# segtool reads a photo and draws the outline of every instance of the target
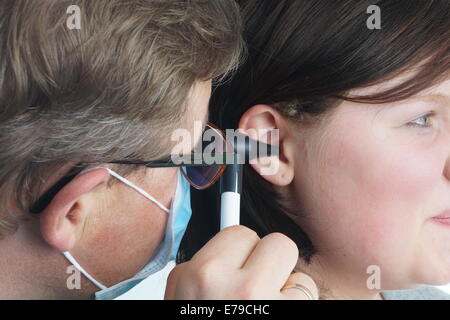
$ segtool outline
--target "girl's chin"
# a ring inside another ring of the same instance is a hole
[[[440,273],[442,274],[437,273],[435,274],[429,275],[429,278],[425,279],[421,285],[440,286],[450,284],[450,275],[448,271],[449,269],[450,271],[450,267],[449,265],[445,273]]]

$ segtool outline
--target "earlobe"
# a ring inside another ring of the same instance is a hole
[[[243,133],[247,134],[256,140],[275,145],[279,147],[279,155],[260,159],[251,163],[252,167],[265,179],[271,183],[280,186],[285,186],[291,183],[295,174],[294,168],[295,146],[295,141],[289,130],[289,126],[285,118],[275,109],[267,105],[255,105],[246,111],[242,116],[239,123],[239,128]]]
[[[81,231],[85,220],[92,211],[91,201],[93,194],[93,190],[109,180],[109,173],[104,169],[100,168],[85,173],[75,177],[57,193],[50,203],[41,214],[41,232],[43,237],[49,245],[60,251],[70,251],[75,245],[78,239],[79,230]]]

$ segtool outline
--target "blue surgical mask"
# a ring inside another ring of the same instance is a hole
[[[145,267],[133,277],[110,287],[105,286],[96,280],[90,275],[80,266],[69,252],[63,252],[64,256],[82,273],[90,280],[102,290],[95,293],[96,300],[107,300],[116,298],[131,289],[143,280],[160,271],[167,265],[169,261],[175,260],[180,244],[190,219],[192,213],[190,199],[190,183],[182,176],[180,169],[178,172],[178,180],[176,192],[170,210],[146,192],[112,170],[108,168],[100,167],[107,170],[113,176],[129,186],[157,205],[169,214],[164,240],[160,244],[151,258]],[[82,172],[90,171],[99,168],[93,168]],[[160,285],[166,286],[165,282]]]

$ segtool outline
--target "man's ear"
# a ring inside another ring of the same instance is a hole
[[[274,185],[285,186],[291,183],[295,175],[294,157],[296,148],[294,139],[289,129],[289,123],[277,110],[267,105],[255,105],[246,111],[242,116],[239,123],[239,130],[256,140],[266,143],[279,146],[279,155],[257,161],[250,161],[253,168],[265,179]],[[269,163],[269,168],[266,164]]]
[[[81,231],[86,218],[93,210],[92,204],[97,200],[93,196],[94,189],[100,185],[108,181],[109,177],[108,171],[102,168],[99,168],[82,174],[75,177],[57,193],[50,203],[41,214],[41,232],[43,237],[51,246],[60,251],[70,251],[74,246],[78,237],[79,231]]]

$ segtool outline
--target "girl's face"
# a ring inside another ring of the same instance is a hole
[[[314,129],[308,137],[298,135],[299,148],[295,162],[295,177],[292,186],[302,215],[294,218],[310,236],[318,251],[321,261],[326,262],[337,272],[341,271],[365,282],[373,272],[368,273],[368,266],[379,266],[382,290],[407,288],[417,284],[444,284],[450,282],[450,218],[440,223],[435,217],[450,209],[450,79],[407,100],[380,105],[345,102],[336,108],[320,128]],[[363,94],[370,92],[366,89],[352,93]]]

